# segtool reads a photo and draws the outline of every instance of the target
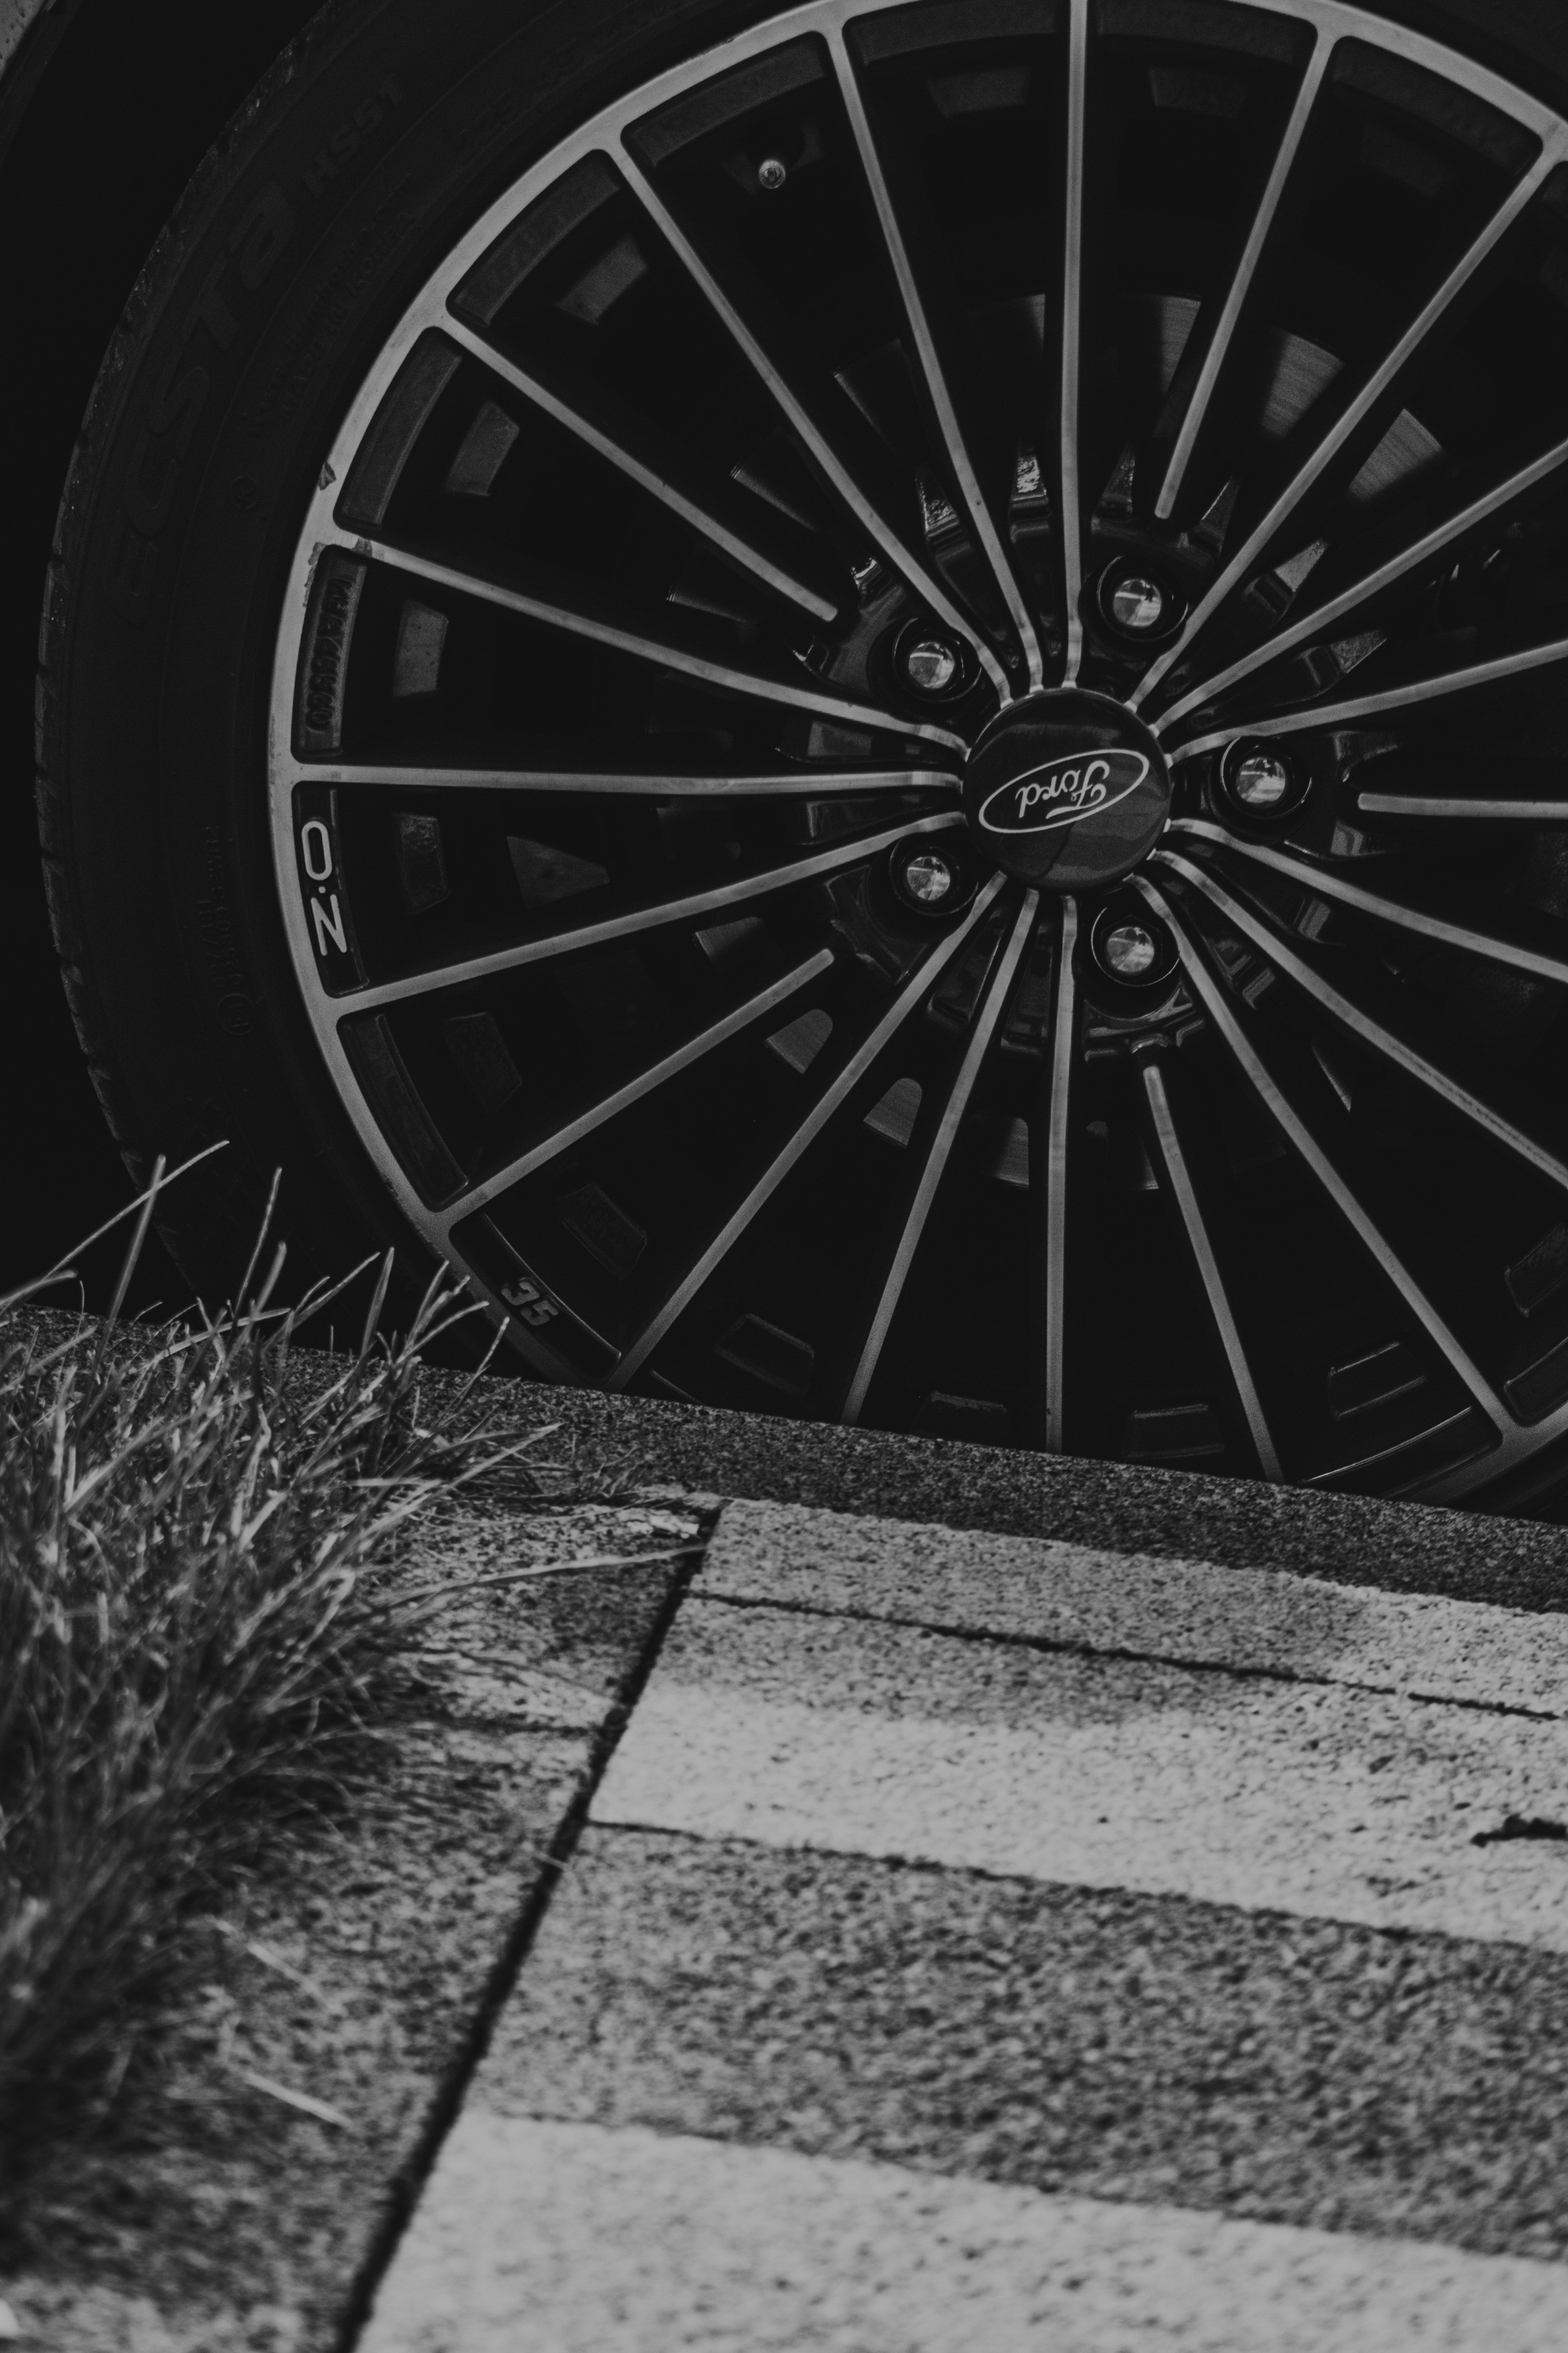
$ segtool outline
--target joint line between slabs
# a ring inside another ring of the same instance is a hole
[[[671,1583],[647,1637],[624,1675],[594,1736],[585,1768],[526,1889],[520,1916],[492,1968],[471,2017],[465,2042],[437,2089],[410,2160],[393,2185],[387,2213],[351,2284],[342,2321],[332,2341],[332,2353],[353,2353],[373,2312],[372,2308],[489,2045],[499,2016],[512,1995],[545,1920],[554,1894],[588,1823],[590,1810],[717,1528],[723,1507],[722,1500],[699,1514],[700,1533],[687,1560],[675,1564]]]
[[[1562,1711],[1418,1690],[1412,1686],[1312,1673],[1288,1665],[1271,1666],[1228,1662],[1218,1659],[1181,1657],[1122,1645],[1097,1644],[1085,1638],[1058,1637],[961,1627],[854,1606],[833,1608],[816,1602],[698,1592],[692,1598],[702,1604],[743,1611],[771,1609],[785,1615],[900,1628],[965,1643],[1134,1664],[1159,1666],[1240,1681],[1277,1682],[1298,1687],[1352,1691],[1473,1713],[1554,1724],[1568,1722],[1568,1706]]]
[[[661,1840],[687,1849],[723,1850],[783,1859],[804,1857],[826,1865],[851,1863],[863,1869],[1016,1889],[1058,1901],[1106,1897],[1250,1921],[1272,1921],[1290,1928],[1317,1926],[1395,1945],[1466,1949],[1489,1956],[1507,1954],[1524,1959],[1554,1959],[1560,1957],[1546,1948],[1441,1928],[1351,1919],[1331,1910],[1290,1909],[1278,1903],[1254,1905],[1175,1889],[1131,1885],[1112,1873],[1102,1878],[1054,1878],[924,1855],[802,1842],[784,1845],[733,1831],[708,1833],[657,1822],[619,1820],[589,1825],[597,1840],[625,1836]]]

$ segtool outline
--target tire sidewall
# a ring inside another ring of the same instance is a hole
[[[111,1114],[137,1176],[157,1151],[181,1161],[223,1136],[232,1148],[187,1191],[170,1241],[190,1278],[209,1293],[231,1281],[275,1166],[285,1170],[284,1213],[303,1277],[340,1269],[366,1247],[411,1240],[388,1187],[370,1166],[322,1065],[283,934],[268,817],[268,719],[277,624],[306,504],[345,407],[408,301],[467,227],[542,152],[627,86],[772,11],[765,5],[663,0],[548,0],[531,8],[475,0],[434,13],[419,0],[366,0],[325,10],[286,55],[196,178],[140,281],[95,391],[62,509],[47,606],[40,730],[57,931],[68,964],[88,944],[86,985],[74,1000],[89,1050],[112,1077]]]

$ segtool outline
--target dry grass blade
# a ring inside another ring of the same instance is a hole
[[[467,1592],[556,1577],[664,1564],[702,1553],[706,1546],[701,1538],[659,1550],[618,1554],[605,1554],[493,1572],[397,1592],[370,1606],[389,1611],[410,1609],[429,1602],[443,1602]]]
[[[289,1377],[294,1335],[328,1293],[283,1313],[270,1306],[283,1255],[270,1241],[270,1205],[240,1299],[218,1319],[120,1345],[111,1328],[83,1326],[75,1341],[45,1349],[16,1299],[0,1303],[0,2211],[36,2165],[39,2150],[92,2133],[121,2094],[189,1964],[194,1924],[220,1907],[226,1875],[280,1817],[328,1803],[363,1754],[383,1675],[402,1642],[394,1593],[407,1517],[444,1488],[503,1458],[513,1481],[537,1480],[521,1459],[529,1441],[497,1457],[492,1431],[470,1429],[467,1390],[433,1428],[420,1415],[421,1347],[465,1309],[438,1278],[401,1339],[380,1334],[390,1267],[383,1265],[359,1349],[330,1383]],[[126,1279],[165,1177],[161,1167],[140,1208]]]

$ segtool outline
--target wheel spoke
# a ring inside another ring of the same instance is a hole
[[[1235,855],[1281,874],[1315,893],[1440,944],[1539,978],[1568,987],[1568,955],[1531,944],[1528,932],[1541,933],[1552,919],[1529,920],[1531,911],[1498,909],[1498,920],[1515,922],[1521,936],[1511,939],[1447,916],[1438,908],[1371,891],[1330,869],[1233,836],[1206,820],[1179,819],[1171,826],[1171,833],[1215,843]]]
[[[835,27],[828,40],[840,92],[902,304],[914,356],[927,393],[962,512],[981,549],[1023,649],[1030,691],[1043,685],[1042,659],[1035,623],[1016,569],[985,497],[959,420],[952,385],[939,352],[931,317],[914,271],[841,26]]]
[[[1302,991],[1363,1041],[1551,1181],[1568,1191],[1568,1166],[1434,1062],[1344,995],[1205,871],[1173,851],[1156,851],[1156,860],[1196,889]]]
[[[359,1013],[434,991],[498,976],[573,953],[626,940],[642,933],[706,915],[861,864],[910,836],[945,829],[963,823],[960,811],[929,816],[673,900],[659,901],[489,952],[353,991],[337,1001],[343,1012]]]
[[[1175,1202],[1226,1359],[1232,1388],[1247,1426],[1262,1475],[1270,1482],[1282,1480],[1283,1472],[1209,1237],[1183,1148],[1158,1058],[1150,1057],[1143,1066],[1144,1087],[1165,1185]]]
[[[1069,0],[1066,135],[1064,144],[1064,239],[1059,334],[1060,358],[1058,480],[1064,603],[1065,652],[1062,684],[1068,687],[1077,681],[1082,658],[1083,541],[1079,473],[1079,417],[1083,292],[1085,147],[1088,62],[1089,0]]]
[[[1427,791],[1414,793],[1383,792],[1363,788],[1355,793],[1355,808],[1363,815],[1425,820],[1521,824],[1531,827],[1568,826],[1568,797],[1489,797]]]
[[[1568,470],[1568,440],[1563,441],[1363,577],[1183,695],[1152,723],[1157,735],[1242,680],[1317,636],[1507,512],[1509,508]]]
[[[1032,935],[1038,906],[1038,893],[1028,890],[973,1026],[970,1038],[910,1203],[890,1265],[887,1271],[840,1415],[847,1426],[858,1423],[963,1118],[1019,964]]]
[[[555,1130],[456,1200],[442,1212],[447,1234],[462,1219],[482,1208],[542,1166],[555,1159],[638,1102],[651,1094],[783,1005],[834,966],[833,952],[824,948],[699,1034]]]
[[[615,159],[626,180],[759,378],[812,459],[881,554],[935,616],[973,647],[977,659],[1002,701],[1010,699],[1011,691],[996,654],[931,570],[918,558],[900,530],[838,449],[833,431],[816,416],[813,404],[752,325],[698,252],[648,177],[624,145]]]
[[[1509,1409],[1413,1276],[1276,1082],[1247,1037],[1196,946],[1163,893],[1143,875],[1135,882],[1153,911],[1169,926],[1189,981],[1245,1079],[1302,1162],[1426,1332],[1464,1388],[1500,1436],[1515,1427]]]
[[[704,480],[676,445],[587,383],[568,384],[559,372],[525,368],[450,313],[443,331],[502,381],[658,501],[764,586],[827,624],[838,617],[839,604],[785,548],[786,532],[721,480]]]
[[[1003,889],[1005,878],[997,873],[982,888],[967,915],[924,959],[853,1056],[827,1087],[751,1190],[637,1336],[606,1379],[610,1388],[623,1388],[638,1371],[769,1200],[878,1060],[902,1025],[917,1008]]]
[[[1177,433],[1154,512],[1162,522],[1171,517],[1182,490],[1187,470],[1232,348],[1239,322],[1333,51],[1330,40],[1320,37],[1306,69],[1272,168]]]
[[[1065,1354],[1068,1184],[1070,1101],[1076,1037],[1076,976],[1074,960],[1079,924],[1077,902],[1070,895],[1062,900],[1058,975],[1051,1038],[1045,1175],[1044,1326],[1044,1451],[1059,1453],[1065,1451]]]
[[[841,723],[919,738],[963,754],[963,738],[929,723],[911,721],[830,692],[813,683],[803,668],[799,677],[743,670],[675,637],[656,635],[643,621],[574,583],[570,592],[559,583],[531,586],[507,584],[376,538],[344,535],[336,543],[346,551],[362,554],[433,586],[476,598],[522,617],[588,639],[614,651],[678,671],[726,692],[818,712]]]
[[[1173,643],[1153,661],[1129,700],[1139,708],[1230,594],[1250,575],[1285,522],[1387,396],[1472,280],[1561,163],[1568,136],[1560,129],[1383,362],[1318,443],[1195,606]]]
[[[295,758],[288,763],[293,782],[422,794],[468,791],[598,795],[657,799],[694,798],[727,802],[735,797],[800,798],[918,790],[957,791],[962,780],[952,773],[933,769],[836,771],[790,770],[724,776],[574,768],[514,768],[449,766],[395,762],[378,765]]]
[[[1420,705],[1438,698],[1501,683],[1568,659],[1568,638],[1533,647],[1455,670],[1339,702],[1308,706],[1207,733],[1172,749],[1169,757],[1176,764],[1226,745],[1241,733],[1252,737],[1271,736],[1318,729],[1330,730]]]

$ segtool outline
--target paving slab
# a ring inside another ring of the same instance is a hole
[[[1061,1883],[1121,1887],[1244,1906],[1568,1950],[1568,1725],[1342,1686],[965,1639],[897,1624],[689,1599],[592,1805],[593,1820],[804,1849],[903,1858]]]
[[[996,2353],[1426,2353],[1485,2345],[1489,2353],[1547,2353],[1568,2338],[1568,2268],[1238,2221],[1158,2207],[1134,2208],[689,2137],[499,2117],[469,2114],[453,2133],[397,2272],[378,2303],[362,2353],[948,2353],[971,2345]]]
[[[1048,1887],[852,1857],[802,1854],[618,1831],[587,1831],[474,2084],[468,2107],[504,2116],[657,2129],[1131,2201],[1556,2259],[1568,2255],[1568,1962],[1550,1955],[1107,1891]]]
[[[593,1799],[586,1828],[380,2297],[363,2353],[490,2353],[491,2347],[594,2348],[1052,2346],[1555,2346],[1568,2318],[1568,1634],[1557,1615],[1289,1568],[1015,1530],[886,1520],[755,1496],[729,1504]],[[1522,2259],[1493,2299],[1466,2266]]]
[[[1568,1622],[1551,1615],[1346,1585],[1268,1567],[1246,1567],[911,1522],[868,1518],[799,1505],[738,1500],[726,1505],[694,1590],[708,1599],[753,1602],[1147,1658],[1192,1662],[1554,1715],[1568,1714]]]

